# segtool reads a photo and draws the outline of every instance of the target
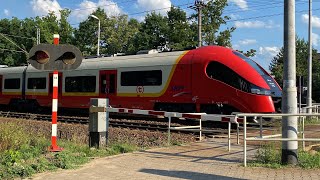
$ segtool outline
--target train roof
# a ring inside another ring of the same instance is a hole
[[[199,53],[208,53],[208,49],[211,53],[215,53],[218,51],[230,51],[230,49],[228,48],[217,46],[205,46],[194,50],[184,51],[165,52],[153,54],[147,54],[131,55],[125,56],[105,57],[91,58],[87,59],[83,59],[82,64],[74,71],[80,71],[84,69],[88,70],[91,69],[95,70],[98,69],[113,69],[131,67],[140,67],[155,66],[159,66],[172,65],[176,63],[178,58],[182,55],[193,55]],[[27,66],[19,66],[21,67],[16,67],[0,68],[0,74],[9,73],[21,73]],[[29,65],[26,72],[43,72],[36,69]]]
[[[21,66],[17,67],[8,67],[0,68],[0,75],[3,74],[11,74],[9,73],[13,74],[17,73],[21,74],[25,69],[27,66]]]
[[[83,60],[81,65],[80,66],[77,70],[86,69],[105,69],[103,68],[109,69],[129,67],[141,67],[145,66],[166,65],[170,65],[174,64],[179,57],[179,56],[183,55],[185,51],[178,51],[176,52],[171,52],[152,54],[145,54],[135,55],[125,56],[105,57],[99,58],[85,59]]]

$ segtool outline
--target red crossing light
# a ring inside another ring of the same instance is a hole
[[[35,54],[35,59],[38,63],[43,64],[47,63],[48,62],[50,58],[47,52],[45,51],[37,51]]]

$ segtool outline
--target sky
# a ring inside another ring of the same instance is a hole
[[[236,31],[232,33],[232,48],[235,49],[245,51],[252,49],[257,51],[256,56],[252,58],[255,60],[267,70],[272,59],[279,51],[283,44],[283,5],[284,0],[228,0],[228,5],[224,11],[224,15],[228,16],[231,18],[222,29],[229,27],[236,27]],[[61,9],[67,8],[71,10],[71,14],[68,21],[76,28],[81,21],[87,19],[89,15],[99,7],[103,8],[107,15],[111,15],[128,14],[130,18],[135,18],[142,22],[147,12],[153,10],[165,15],[172,5],[179,7],[189,15],[196,12],[188,7],[194,3],[194,0],[9,0],[0,0],[0,19],[16,17],[20,19],[31,17],[46,15],[50,11],[58,12]],[[295,0],[296,8],[296,34],[301,38],[308,40],[308,0]],[[320,52],[320,0],[313,0],[313,11],[312,15],[313,27],[312,46]]]

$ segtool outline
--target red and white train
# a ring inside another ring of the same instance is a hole
[[[281,100],[281,89],[275,80],[260,66],[255,62],[238,52],[228,48],[217,46],[206,46],[195,50],[125,56],[84,59],[81,65],[78,69],[70,71],[60,71],[59,76],[59,108],[89,108],[90,98],[109,98],[111,107],[116,107],[183,112],[200,112],[228,114],[232,112],[248,112],[271,113],[276,111],[274,100]],[[19,67],[0,68],[0,104],[24,108],[50,107],[52,102],[52,72],[35,70],[31,65]]]

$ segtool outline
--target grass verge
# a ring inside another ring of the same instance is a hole
[[[259,167],[278,168],[284,168],[289,166],[281,164],[281,150],[274,144],[267,144],[269,145],[264,145],[260,148],[256,152],[254,160],[248,162],[248,166],[253,167]],[[307,152],[300,150],[298,152],[298,162],[297,167],[300,167],[306,169],[320,168],[320,153],[319,151]]]
[[[87,144],[65,140],[61,140],[58,142],[60,146],[65,148],[62,152],[56,153],[49,152],[48,149],[50,142],[41,134],[29,131],[25,128],[16,123],[6,122],[8,123],[1,123],[0,128],[0,179],[12,179],[18,177],[27,177],[33,174],[50,170],[75,168],[87,162],[94,157],[101,157],[134,151],[139,149],[137,146],[126,143],[113,143],[108,146],[108,148],[101,149],[89,148]]]

